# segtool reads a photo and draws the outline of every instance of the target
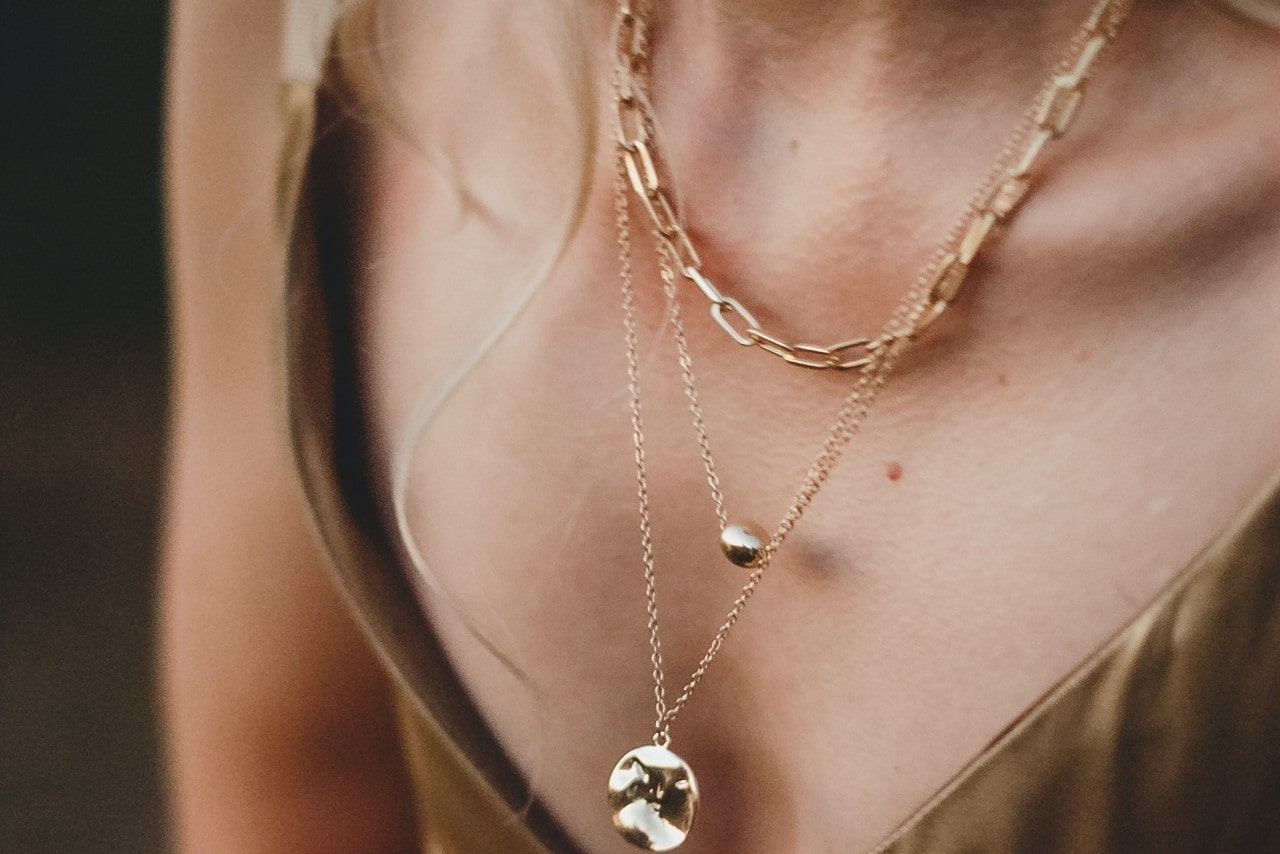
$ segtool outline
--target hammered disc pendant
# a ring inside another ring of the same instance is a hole
[[[660,852],[671,851],[684,842],[694,822],[699,797],[697,785],[691,767],[667,748],[655,745],[646,745],[630,751],[617,763],[610,776],[608,784],[608,797],[615,827],[628,842],[642,849]]]

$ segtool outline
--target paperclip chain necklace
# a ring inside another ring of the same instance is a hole
[[[958,295],[972,263],[997,225],[1010,219],[1030,191],[1035,164],[1047,143],[1063,135],[1075,117],[1095,62],[1118,33],[1135,0],[1101,0],[1097,2],[953,228],[876,337],[851,338],[826,347],[788,342],[764,331],[746,307],[720,291],[702,271],[702,262],[661,180],[648,89],[648,9],[620,0],[616,28],[615,105],[618,112],[614,209],[624,321],[629,396],[655,712],[652,742],[625,754],[609,777],[608,794],[616,828],[631,844],[653,851],[670,851],[684,842],[696,816],[699,794],[692,768],[670,749],[672,723],[687,704],[754,593],[777,552],[833,470],[843,452],[859,430],[903,350],[939,318]],[[656,575],[639,376],[638,327],[635,310],[630,200],[633,191],[648,215],[652,229],[683,382],[726,557],[752,571],[679,695],[668,705],[659,627]],[[712,318],[737,345],[759,348],[801,368],[857,371],[855,380],[817,456],[781,521],[770,536],[754,524],[730,524],[704,421],[676,291],[679,276],[689,280],[709,301]]]

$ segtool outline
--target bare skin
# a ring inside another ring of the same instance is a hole
[[[169,222],[174,279],[175,407],[162,611],[163,674],[178,847],[185,852],[400,852],[416,850],[385,681],[327,578],[292,466],[280,397],[278,310],[283,258],[272,207],[273,172],[281,140],[275,80],[279,21],[273,4],[190,1],[175,5],[168,126]]]
[[[674,746],[700,773],[706,802],[688,852],[848,851],[869,848],[1034,700],[1142,607],[1280,468],[1280,133],[1274,107],[1280,41],[1194,3],[1143,4],[1090,94],[1080,123],[1046,162],[1044,180],[954,314],[897,371],[870,421],[779,558],[759,596],[674,731]],[[230,15],[213,31],[204,0],[188,0],[177,18],[171,158],[180,383],[166,621],[177,794],[187,850],[413,850],[383,686],[322,575],[290,477],[273,359],[280,251],[270,235],[272,20]],[[665,148],[710,274],[786,334],[822,340],[875,330],[958,209],[1085,8],[1083,4],[986,4],[961,16],[952,5],[761,3],[660,9],[655,91]],[[602,150],[583,228],[519,322],[448,402],[413,459],[411,526],[444,590],[512,656],[531,682],[515,680],[436,597],[426,597],[456,662],[492,725],[574,836],[590,851],[630,851],[613,834],[599,794],[609,766],[650,734],[651,718],[610,206],[608,149]],[[395,134],[379,134],[370,150],[362,320],[368,333],[373,411],[386,447],[394,445],[429,365],[465,342],[431,314],[434,283],[477,273],[430,237],[449,209],[420,155]],[[668,678],[683,681],[742,579],[716,552],[714,526],[651,266],[640,267],[646,413]],[[688,324],[730,516],[772,523],[784,510],[846,387],[732,346],[689,299]],[[359,744],[344,756],[300,750],[318,736]],[[220,66],[224,44],[243,44],[256,61]],[[593,38],[604,44],[609,10],[592,8]],[[426,109],[435,134],[449,134],[451,118]],[[229,162],[200,157],[204,145],[239,153]],[[339,701],[333,684],[361,686]]]

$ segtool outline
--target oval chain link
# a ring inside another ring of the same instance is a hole
[[[1096,60],[1118,32],[1134,0],[1099,0],[1073,40],[1067,55],[1038,94],[1031,111],[1032,133],[1018,158],[1009,165],[1003,164],[982,187],[980,201],[971,207],[958,239],[950,237],[921,276],[925,285],[919,297],[903,312],[905,324],[890,334],[882,333],[875,338],[855,337],[829,345],[789,342],[764,330],[745,305],[721,292],[703,272],[701,259],[663,181],[655,146],[654,119],[644,76],[649,64],[647,20],[626,0],[620,3],[614,35],[618,74],[615,102],[616,133],[628,182],[646,212],[656,233],[685,278],[697,285],[709,302],[712,319],[737,345],[758,348],[792,365],[815,370],[856,370],[868,365],[874,349],[900,337],[915,339],[938,320],[959,295],[975,259],[993,233],[1018,209],[1032,188],[1028,178],[1046,144],[1064,134],[1076,116]],[[1020,141],[1027,131],[1018,130],[1014,141]]]

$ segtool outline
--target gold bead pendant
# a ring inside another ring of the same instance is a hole
[[[767,535],[760,525],[750,522],[743,524],[730,524],[725,526],[720,535],[720,543],[722,551],[731,563],[744,568],[754,568],[759,566],[763,559],[767,542]]]

